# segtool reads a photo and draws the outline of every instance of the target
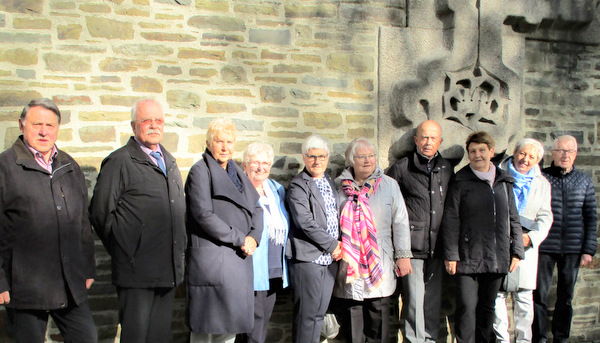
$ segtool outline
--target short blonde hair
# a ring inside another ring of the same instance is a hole
[[[274,151],[271,145],[267,143],[261,142],[255,142],[248,145],[245,150],[243,154],[243,163],[250,163],[250,158],[257,155],[261,153],[266,153],[268,158],[272,164],[274,160]]]
[[[526,147],[529,146],[533,146],[536,148],[537,152],[537,159],[536,163],[539,163],[543,157],[545,152],[544,149],[543,145],[538,141],[534,139],[530,138],[524,138],[517,142],[517,143],[513,152],[513,156],[514,155],[522,150]]]
[[[211,121],[208,126],[207,133],[207,145],[214,140],[215,136],[220,133],[225,133],[231,135],[235,143],[236,137],[236,130],[234,122],[230,119],[224,118],[218,118]]]

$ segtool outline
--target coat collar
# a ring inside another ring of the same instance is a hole
[[[16,164],[28,169],[39,171],[46,174],[50,175],[50,173],[38,164],[30,150],[28,149],[23,140],[23,136],[22,135],[17,138],[12,148],[13,150]],[[57,154],[53,161],[53,173],[58,170],[65,167],[70,165],[71,161],[67,157],[68,155],[61,150],[57,148]]]
[[[510,175],[511,174],[507,171],[509,170],[508,163],[511,163],[513,159],[513,157],[511,156],[502,161],[499,166],[499,167],[505,171]],[[542,175],[541,172],[541,168],[537,164],[533,167],[534,173],[534,177],[537,177]]]
[[[138,163],[146,164],[154,168],[158,172],[164,175],[160,169],[141,148],[132,135],[126,145],[126,146],[132,159]],[[170,171],[172,165],[175,164],[175,158],[163,147],[165,146],[159,145],[164,158],[167,171]]]
[[[476,180],[483,181],[477,177],[473,172],[468,164],[462,168],[456,175],[455,181],[474,181]],[[494,183],[495,184],[502,182],[514,183],[516,181],[508,173],[500,168],[496,168],[496,173]]]

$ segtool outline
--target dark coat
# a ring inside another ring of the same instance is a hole
[[[53,162],[53,171],[51,175],[39,165],[20,137],[11,148],[0,154],[0,265],[0,292],[9,291],[11,299],[9,307],[22,309],[52,310],[67,307],[69,291],[77,306],[87,300],[86,279],[95,279],[95,266],[93,237],[86,210],[88,199],[85,178],[79,166],[71,156],[59,150]]]
[[[395,179],[399,184],[409,215],[411,238],[411,248],[414,258],[424,259],[431,258],[439,253],[440,240],[437,239],[443,215],[445,200],[448,190],[449,183],[454,174],[452,165],[439,154],[432,161],[431,173],[427,173],[427,160],[414,152],[412,154],[399,160],[386,171],[387,175]]]
[[[593,180],[584,173],[574,169],[563,176],[560,168],[552,164],[551,167],[543,169],[543,174],[551,184],[552,190],[552,198],[551,203],[554,220],[547,237],[539,248],[540,253],[569,254],[585,254],[594,255],[597,247],[596,233],[597,229],[597,213]]]
[[[327,224],[325,202],[317,186],[312,177],[305,168],[291,180],[286,196],[286,203],[289,209],[291,220],[289,239],[290,246],[287,250],[287,256],[299,261],[309,262],[316,259],[324,253],[332,253],[338,245],[338,239],[331,236],[326,232]],[[335,197],[336,188],[334,183],[330,176],[326,172],[325,177],[330,185]],[[339,210],[337,204],[335,207]]]
[[[103,161],[89,209],[92,224],[112,258],[112,279],[115,286],[134,288],[174,287],[183,281],[184,271],[184,254],[186,241],[184,217],[185,213],[185,204],[182,179],[174,157],[161,145],[167,171],[167,177],[141,148],[132,136],[127,144],[113,152]]]
[[[223,168],[207,151],[203,155],[203,159],[193,165],[186,181],[187,225],[189,240],[187,259],[187,283],[188,323],[192,332],[210,334],[242,333],[251,331],[254,325],[254,295],[252,258],[244,255],[240,248],[245,243],[245,237],[249,236],[260,242],[263,226],[262,209],[259,204],[259,195],[241,168],[234,163],[229,163],[229,168],[233,167],[243,184],[244,192],[240,193]]]
[[[456,175],[455,180],[451,185],[447,198],[442,226],[443,248],[444,260],[457,261],[457,273],[465,274],[484,273],[508,273],[512,255],[524,259],[524,251],[519,214],[516,208],[512,188],[513,178],[506,172],[497,167],[493,190],[487,182],[479,179],[467,164]]]

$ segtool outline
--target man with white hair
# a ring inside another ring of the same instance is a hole
[[[584,173],[574,169],[573,165],[577,155],[577,140],[572,136],[565,135],[557,138],[552,151],[553,162],[551,166],[542,170],[552,187],[552,200],[551,204],[554,220],[546,240],[540,245],[538,265],[537,288],[534,292],[534,299],[535,309],[533,327],[533,342],[547,342],[548,295],[552,282],[552,276],[555,264],[558,272],[557,297],[553,314],[552,327],[553,342],[566,342],[569,336],[573,311],[571,303],[578,274],[579,266],[584,266],[590,263],[596,251],[597,243],[596,233],[597,229],[597,218],[594,185],[592,179]]]

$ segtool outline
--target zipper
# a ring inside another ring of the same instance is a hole
[[[54,175],[54,174],[60,170],[66,167],[71,165],[70,161],[69,163],[66,164],[61,166],[58,168],[52,171],[51,175],[50,176],[52,179]],[[61,191],[62,193],[62,190]]]

